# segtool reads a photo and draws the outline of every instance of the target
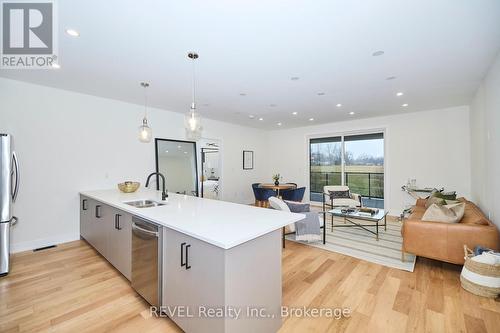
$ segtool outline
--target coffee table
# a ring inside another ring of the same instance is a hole
[[[332,218],[332,233],[334,227],[358,227],[375,235],[377,242],[379,239],[379,226],[384,228],[386,231],[387,223],[387,219],[388,211],[382,210],[384,209],[379,209],[378,213],[373,215],[363,214],[356,210],[355,212],[342,212],[342,208],[335,208],[326,212],[334,216],[339,217],[343,217],[345,225],[334,225]],[[370,222],[370,224],[361,224],[363,221]],[[375,231],[368,229],[370,227],[375,228]],[[384,223],[380,224],[383,219]]]

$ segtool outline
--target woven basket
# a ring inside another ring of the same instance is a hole
[[[460,278],[461,285],[464,289],[476,295],[491,298],[496,298],[500,293],[500,264],[493,264],[495,265],[481,263],[470,259],[474,256],[472,251],[464,244],[465,262]]]

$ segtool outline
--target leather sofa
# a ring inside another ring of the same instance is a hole
[[[499,234],[496,227],[481,211],[475,204],[463,198],[458,199],[466,203],[464,216],[459,223],[428,222],[420,220],[426,211],[426,199],[418,199],[409,217],[403,221],[402,232],[403,241],[402,250],[402,260],[404,260],[404,253],[410,253],[420,256],[456,264],[464,265],[464,244],[472,249],[477,245],[499,250]]]

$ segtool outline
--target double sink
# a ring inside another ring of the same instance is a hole
[[[138,200],[134,201],[124,202],[125,204],[138,208],[145,208],[156,207],[165,205],[165,203],[163,203],[151,200]]]

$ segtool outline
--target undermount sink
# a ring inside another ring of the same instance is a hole
[[[125,204],[138,208],[145,208],[161,206],[165,205],[165,203],[163,203],[151,200],[135,200],[137,201],[124,202]]]

